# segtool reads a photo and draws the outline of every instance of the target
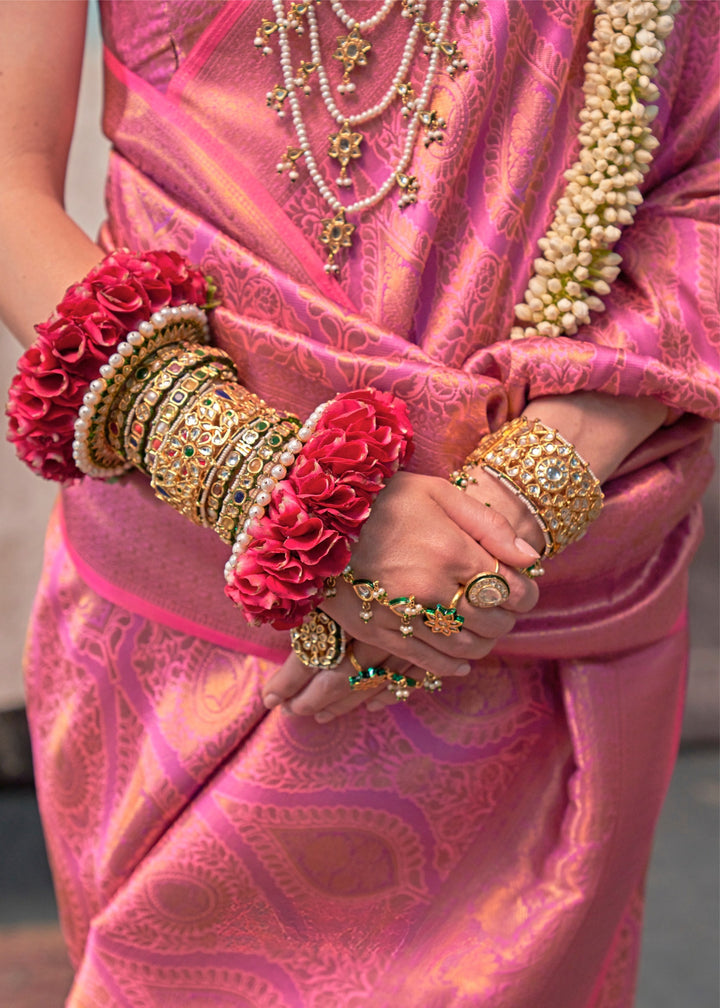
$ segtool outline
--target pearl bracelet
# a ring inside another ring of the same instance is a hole
[[[252,526],[264,516],[266,508],[277,486],[285,477],[305,444],[312,436],[317,424],[330,401],[317,407],[299,430],[295,438],[288,442],[283,451],[279,454],[278,459],[262,482],[262,496],[258,495],[249,510],[248,516],[234,542],[230,556],[225,566],[225,579],[227,584],[232,584],[237,563],[252,541]]]
[[[153,313],[149,321],[140,323],[137,330],[131,331],[117,347],[116,351],[100,369],[98,377],[92,381],[83,399],[74,428],[74,438],[72,446],[73,460],[81,473],[98,478],[107,478],[120,475],[132,468],[132,464],[118,458],[104,439],[104,428],[116,393],[144,356],[169,343],[182,341],[207,342],[208,334],[207,317],[203,309],[194,304],[184,304],[177,307],[169,307]]]

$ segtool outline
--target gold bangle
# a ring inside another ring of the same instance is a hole
[[[245,425],[235,431],[225,447],[221,449],[208,471],[196,500],[195,513],[197,523],[214,525],[219,516],[230,481],[236,474],[239,468],[235,461],[236,454],[244,457],[258,455],[266,463],[265,470],[272,469],[287,443],[295,434],[300,422],[293,418],[281,416],[260,398],[242,388],[244,395],[241,405],[237,407],[238,419]],[[201,396],[198,412],[200,421],[214,422],[210,401]],[[255,491],[255,497],[263,491],[262,476]],[[265,432],[259,447],[255,439],[257,434]],[[222,388],[216,396],[226,396]],[[226,456],[230,462],[229,469],[225,464]],[[239,385],[232,388],[237,392]]]
[[[141,384],[129,405],[124,408],[124,402],[118,404],[118,423],[123,423],[121,433],[125,457],[137,468],[144,468],[144,452],[155,414],[165,399],[182,380],[185,375],[192,374],[197,381],[215,377],[216,381],[232,381],[236,379],[236,372],[231,360],[227,355],[213,347],[196,346],[183,349],[176,356],[158,369],[153,362],[143,361],[138,370]],[[148,370],[155,372],[142,384],[142,375]]]
[[[205,369],[201,369],[183,375],[165,393],[158,404],[148,425],[148,432],[145,440],[142,469],[150,475],[158,464],[158,453],[170,429],[184,408],[189,406],[198,396],[211,392],[217,381],[217,377],[209,377]]]
[[[166,434],[155,454],[155,463],[151,473],[151,484],[157,496],[169,502],[173,507],[196,523],[200,523],[196,507],[206,481],[217,465],[217,461],[231,440],[240,446],[253,413],[264,406],[260,407],[260,400],[235,383],[218,383],[188,402]],[[181,390],[185,383],[184,379],[179,382]]]
[[[173,344],[168,344],[154,352],[148,354],[126,380],[123,387],[117,394],[106,422],[106,438],[111,449],[119,456],[124,456],[123,436],[128,414],[132,411],[136,401],[141,397],[168,361],[175,359],[177,355],[177,347]]]
[[[276,475],[276,468],[286,469],[281,460],[290,443],[296,438],[299,422],[290,417],[273,425],[260,444],[255,446],[244,464],[230,481],[214,527],[218,535],[226,542],[234,542],[243,524],[249,525],[254,518],[260,518],[268,499],[260,497],[264,493],[270,495],[275,484],[283,477]]]
[[[140,394],[129,410],[125,423],[123,439],[125,457],[137,468],[147,471],[146,449],[156,414],[161,407],[166,397],[174,391],[187,376],[191,379],[189,385],[196,387],[196,395],[202,395],[205,388],[220,382],[232,381],[236,374],[220,361],[210,361],[200,364],[196,361],[188,364],[177,377],[172,377],[165,368]]]
[[[184,349],[199,345],[205,331],[196,320],[183,318],[179,315],[169,319],[162,327],[143,340],[122,361],[122,355],[118,355],[118,365],[108,363],[109,372],[107,378],[100,369],[101,378],[96,381],[103,386],[93,413],[87,440],[87,453],[89,464],[100,469],[114,469],[121,459],[112,449],[107,439],[107,424],[118,397],[122,395],[125,384],[148,356],[155,353],[168,344],[176,344]],[[232,363],[229,357],[224,355],[228,362]]]
[[[205,482],[202,493],[198,501],[197,508],[200,524],[214,526],[218,520],[222,507],[232,481],[243,464],[245,457],[234,441],[227,445],[218,459],[215,467],[209,474]]]
[[[571,444],[556,431],[536,419],[531,421],[522,416],[506,424],[482,440],[478,446],[467,458],[461,473],[476,465],[498,479],[524,502],[539,521],[544,533],[546,544],[543,558],[554,556],[571,543],[580,539],[600,513],[603,497],[600,484],[587,463]]]

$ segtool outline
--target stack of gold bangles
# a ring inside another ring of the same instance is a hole
[[[244,528],[261,515],[276,483],[285,476],[302,444],[297,438],[300,420],[282,415],[236,383],[236,370],[229,356],[217,348],[204,346],[193,339],[166,344],[164,340],[149,338],[136,349],[135,357],[107,369],[94,408],[87,413],[87,431],[82,448],[91,466],[107,468],[124,460],[150,475],[154,493],[196,524],[212,527],[225,542],[234,543]]]

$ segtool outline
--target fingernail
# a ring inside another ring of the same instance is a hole
[[[514,544],[517,550],[529,557],[531,557],[536,560],[539,559],[540,555],[530,544],[523,539],[519,537],[515,539]]]
[[[272,709],[278,705],[282,702],[282,698],[274,693],[269,693],[263,698],[263,702],[267,709]]]
[[[320,724],[327,723],[331,721],[336,717],[333,713],[325,711],[320,711],[315,716],[315,721]]]
[[[366,709],[370,712],[375,712],[383,709],[386,705],[382,703],[376,701],[367,704]]]
[[[465,676],[469,674],[471,670],[470,664],[464,663],[457,667],[455,675],[460,676]]]

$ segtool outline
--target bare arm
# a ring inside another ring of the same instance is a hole
[[[86,0],[15,0],[11,3],[0,3],[0,246],[0,317],[24,346],[29,346],[34,337],[33,325],[46,319],[69,285],[83,277],[103,253],[65,213],[63,199],[67,160],[75,120],[85,32]]]

